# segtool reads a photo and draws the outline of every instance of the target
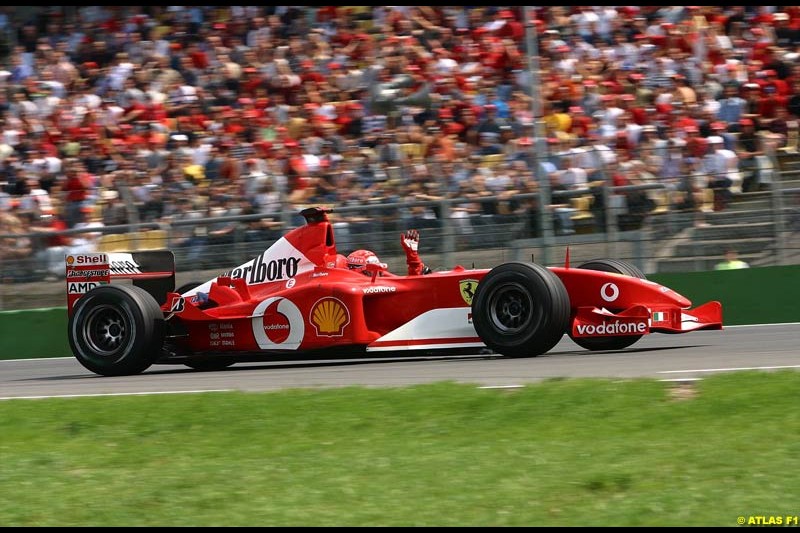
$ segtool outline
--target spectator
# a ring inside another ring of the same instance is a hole
[[[717,119],[721,120],[728,123],[737,123],[742,117],[745,112],[747,101],[739,95],[739,89],[736,83],[730,82],[724,86],[724,96],[719,101],[719,105],[716,114]],[[710,109],[707,105],[705,109]]]
[[[749,192],[760,190],[759,179],[759,172],[758,157],[764,155],[764,151],[761,147],[761,141],[755,130],[754,122],[748,118],[743,118],[739,124],[741,130],[737,138],[736,149],[735,149],[739,164],[739,168],[742,178],[742,192]]]
[[[714,192],[714,207],[715,211],[720,211],[727,207],[732,197],[732,190],[733,182],[729,175],[730,161],[722,146],[723,142],[721,137],[717,136],[713,136],[708,139],[708,150],[703,159],[703,170],[709,177],[709,186]]]
[[[724,255],[724,260],[723,260],[715,265],[715,270],[723,270],[740,269],[749,268],[749,264],[746,262],[738,258],[738,252],[734,249],[727,249]]]
[[[33,277],[33,244],[30,238],[22,235],[28,233],[20,216],[13,211],[0,212],[0,236],[0,282],[30,281]]]
[[[83,231],[73,236],[67,250],[71,254],[79,254],[96,252],[98,243],[102,233],[98,231]],[[79,219],[71,229],[82,230],[89,230],[103,228],[102,216],[98,209],[91,206],[85,206],[80,209]]]
[[[165,221],[169,223],[171,228],[170,237],[170,245],[180,250],[188,249],[187,257],[190,264],[199,259],[200,252],[205,244],[205,227],[190,223],[204,217],[204,213],[194,205],[201,203],[200,199],[193,200],[188,194],[182,194],[175,201],[175,210],[165,217]]]
[[[105,190],[101,192],[100,198],[102,205],[102,221],[105,226],[112,226],[128,224],[129,220],[128,211],[117,190]]]
[[[81,210],[86,207],[90,196],[91,185],[88,174],[84,171],[81,163],[75,159],[65,161],[63,190],[64,194],[65,216],[65,220],[69,228],[73,227],[82,220]]]
[[[787,101],[787,109],[791,117],[795,120],[800,119],[800,77],[796,77],[792,82],[792,91]]]

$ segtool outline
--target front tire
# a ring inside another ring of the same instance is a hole
[[[142,372],[154,363],[161,351],[165,333],[163,312],[154,298],[144,290],[133,285],[109,284],[91,290],[78,300],[68,321],[68,340],[74,355],[82,365],[91,371],[104,376],[116,376],[137,374]]]
[[[534,263],[520,262],[510,262],[498,266],[489,271],[479,283],[472,304],[473,323],[477,333],[485,344],[494,351],[510,357],[533,357],[547,352],[557,344],[568,327],[570,316],[570,301],[566,289],[558,276],[545,267]]]
[[[641,269],[632,263],[623,260],[609,259],[592,259],[581,264],[576,268],[607,272],[612,272],[626,275],[642,279],[646,279],[645,275]]]
[[[611,350],[621,350],[629,347],[641,339],[643,335],[598,337],[573,337],[570,331],[570,338],[579,346],[590,351]],[[622,260],[610,259],[594,259],[581,264],[576,268],[607,272],[612,272],[642,279],[646,279],[645,274],[636,266],[631,263]],[[612,312],[618,312],[618,309],[611,309]]]

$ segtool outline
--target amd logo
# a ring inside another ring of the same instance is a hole
[[[100,281],[91,281],[87,282],[72,282],[68,283],[68,294],[84,294],[93,289],[101,285],[105,285],[107,283]]]

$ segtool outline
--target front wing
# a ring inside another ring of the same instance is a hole
[[[590,307],[578,307],[572,319],[571,332],[573,337],[603,337],[647,334],[652,332],[671,333],[682,333],[704,329],[717,330],[722,329],[722,308],[719,301],[711,301],[692,309],[686,309],[675,306],[654,306],[636,305],[617,313],[612,312],[604,308]]]

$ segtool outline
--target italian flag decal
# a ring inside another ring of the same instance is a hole
[[[652,320],[655,322],[659,322],[668,320],[665,312],[654,312],[652,315]]]

